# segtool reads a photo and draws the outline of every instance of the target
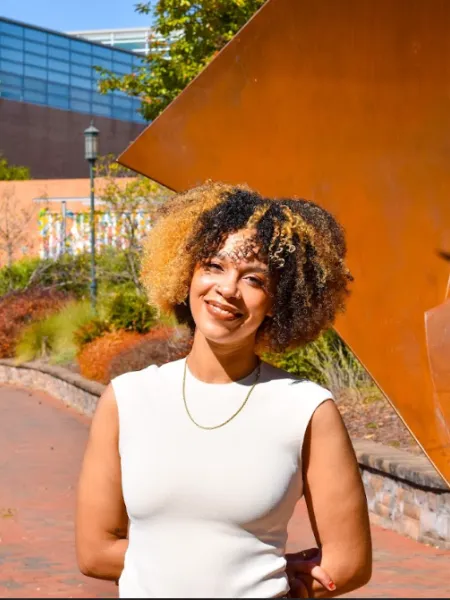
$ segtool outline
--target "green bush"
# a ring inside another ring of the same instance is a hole
[[[48,359],[52,362],[62,364],[72,362],[75,358],[78,349],[74,333],[93,318],[92,310],[88,302],[76,302],[72,301],[67,304],[58,312],[42,320],[33,322],[22,330],[16,349],[16,358],[18,362],[40,359]]]
[[[330,329],[324,333],[315,341],[300,348],[280,354],[266,354],[263,358],[272,364],[289,372],[299,377],[313,381],[328,388],[337,399],[343,395],[357,398],[380,395],[379,391],[372,379],[363,366],[334,330]]]
[[[56,259],[27,258],[16,262],[10,267],[3,267],[0,271],[0,296],[12,291],[21,291],[27,288],[38,287],[45,289],[53,288],[69,292],[79,299],[88,298],[91,279],[91,254],[87,252],[76,255],[64,254]],[[133,289],[140,284],[130,262],[127,252],[110,248],[106,248],[96,256],[96,268],[99,293],[108,293],[118,288]]]
[[[0,269],[0,297],[11,291],[23,291],[27,286],[33,273],[41,262],[41,259],[37,258],[26,258],[16,262],[11,266],[6,266]]]
[[[106,299],[104,307],[106,320],[110,325],[112,329],[121,330],[135,331],[139,333],[146,333],[156,324],[156,311],[149,305],[146,296],[135,289],[120,289],[112,294]]]
[[[111,326],[107,321],[99,317],[94,317],[76,330],[74,334],[74,341],[78,350],[81,350],[83,346],[111,331]]]

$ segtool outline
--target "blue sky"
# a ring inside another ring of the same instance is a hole
[[[0,0],[0,16],[18,20],[27,23],[40,26],[46,28],[65,32],[68,31],[146,26],[150,20],[149,16],[137,14],[134,9],[137,0]]]

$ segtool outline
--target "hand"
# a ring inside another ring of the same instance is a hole
[[[285,557],[287,561],[286,572],[288,577],[290,588],[288,595],[289,598],[311,598],[311,588],[313,580],[317,580],[325,589],[332,591],[336,591],[336,586],[326,571],[320,566],[321,556],[321,551],[317,548],[311,548],[304,551],[288,554]]]

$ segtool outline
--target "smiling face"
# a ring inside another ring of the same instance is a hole
[[[253,242],[254,231],[242,230],[230,235],[217,253],[203,264],[197,265],[191,282],[189,298],[191,312],[197,329],[209,341],[221,344],[235,344],[255,339],[256,334],[265,317],[269,315],[272,304],[272,286],[267,265],[257,255],[257,248]]]

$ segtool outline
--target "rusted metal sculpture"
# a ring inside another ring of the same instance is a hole
[[[235,183],[244,182],[263,193],[272,196],[295,195],[314,200],[333,212],[346,227],[349,250],[349,265],[356,279],[346,314],[336,323],[336,329],[362,361],[442,476],[450,482],[450,300],[445,300],[448,294],[450,257],[450,25],[450,2],[441,0],[269,0],[217,57],[120,157],[120,162],[177,191],[211,178]]]

